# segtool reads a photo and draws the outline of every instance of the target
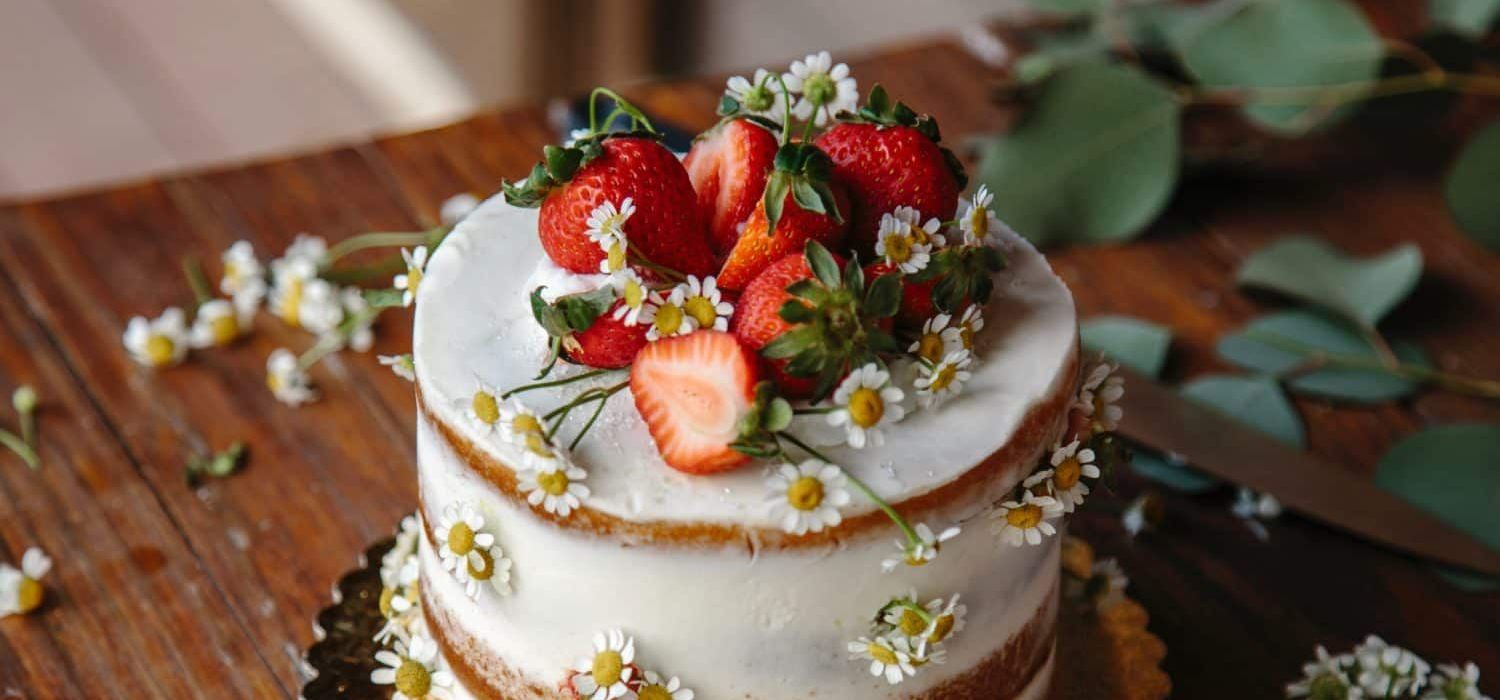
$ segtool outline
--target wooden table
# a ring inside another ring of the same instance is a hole
[[[0,554],[14,561],[28,545],[42,545],[57,561],[43,612],[0,622],[0,697],[202,697],[295,697],[302,682],[298,662],[311,637],[310,621],[359,552],[415,506],[412,388],[366,354],[338,353],[314,370],[324,399],[300,410],[278,405],[264,386],[265,357],[276,347],[306,348],[311,339],[262,314],[253,336],[231,349],[199,352],[180,368],[154,372],[134,365],[120,346],[127,319],[190,301],[177,265],[185,253],[212,261],[236,239],[250,239],[263,256],[278,252],[303,230],[338,239],[367,230],[409,230],[435,225],[438,203],[456,191],[494,192],[503,177],[521,176],[553,136],[539,107],[489,112],[447,127],[309,155],[181,176],[48,201],[0,208],[0,392],[31,383],[43,395],[41,471],[30,472],[8,454],[0,458]],[[1169,652],[1165,665],[1183,698],[1276,697],[1318,643],[1345,649],[1372,632],[1433,658],[1477,660],[1492,695],[1500,678],[1500,595],[1460,594],[1422,566],[1291,515],[1270,524],[1270,543],[1258,541],[1228,510],[1230,495],[1169,496],[1166,527],[1132,542],[1119,527],[1118,509],[1147,485],[1127,472],[1076,520],[1075,529],[1105,554],[1120,557]],[[1269,307],[1234,290],[1230,274],[1243,257],[1281,234],[1313,229],[1358,255],[1410,240],[1421,245],[1429,270],[1414,299],[1395,313],[1390,328],[1420,341],[1443,369],[1500,377],[1500,259],[1463,238],[1445,214],[1436,183],[1451,146],[1427,141],[1377,168],[1350,159],[1315,174],[1294,166],[1254,176],[1202,176],[1185,187],[1149,236],[1128,245],[1052,251],[1052,263],[1073,288],[1084,316],[1122,312],[1169,324],[1179,336],[1168,373],[1175,379],[1225,369],[1211,351],[1218,335]],[[863,86],[878,80],[918,108],[938,114],[950,141],[995,128],[1004,115],[975,88],[984,68],[949,42],[893,49],[854,64]],[[1500,406],[1433,392],[1406,403],[1356,409],[1301,399],[1315,454],[1366,473],[1390,443],[1420,426],[1466,420],[1500,421]],[[651,111],[689,126],[708,124],[720,83],[708,80],[628,90]],[[253,453],[244,473],[193,490],[183,484],[182,466],[188,458],[244,438]],[[376,353],[407,352],[410,313],[400,310],[382,319]]]

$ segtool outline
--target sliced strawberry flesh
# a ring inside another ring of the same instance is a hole
[[[631,369],[631,388],[637,408],[667,465],[686,473],[705,474],[729,470],[748,461],[748,457],[728,446],[737,438],[738,425],[754,401],[754,386],[758,379],[756,358],[731,334],[715,331],[699,331],[689,335],[654,342],[641,351]]]

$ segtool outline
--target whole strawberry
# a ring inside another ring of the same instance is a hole
[[[940,134],[937,124],[929,115],[919,116],[903,103],[892,103],[882,87],[877,84],[871,91],[866,105],[817,138],[816,143],[833,161],[835,178],[847,185],[852,208],[850,239],[856,252],[868,258],[873,250],[882,216],[901,206],[915,207],[923,219],[932,218],[947,221],[954,217],[959,193],[968,182],[963,168],[951,151],[939,146]]]
[[[721,256],[733,248],[740,235],[740,230],[760,202],[777,150],[777,138],[767,123],[751,117],[735,117],[723,121],[698,137],[683,162],[695,192],[700,212],[707,226],[714,251]]]

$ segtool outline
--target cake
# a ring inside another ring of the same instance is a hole
[[[1083,367],[1072,295],[1035,248],[998,222],[983,191],[961,201],[962,172],[936,141],[936,126],[875,89],[863,108],[841,104],[816,140],[796,140],[752,108],[766,106],[731,83],[724,121],[701,137],[683,166],[643,130],[586,135],[574,147],[551,149],[531,177],[488,199],[446,236],[414,281],[419,513],[407,522],[384,566],[385,668],[375,676],[410,697],[758,700],[984,699],[1045,698],[1053,673],[1062,517],[1084,501],[1119,389],[1107,366]],[[848,79],[822,55],[800,63],[815,110],[836,105],[841,89],[814,90],[818,68],[833,83]],[[903,161],[869,170],[868,144],[884,141],[880,152]],[[784,98],[782,118],[792,122],[800,111]],[[777,217],[765,208],[779,194],[786,203]],[[650,122],[620,101],[638,128]]]

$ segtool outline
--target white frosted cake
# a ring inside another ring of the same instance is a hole
[[[488,698],[841,700],[1041,698],[1050,687],[1059,589],[1059,528],[1099,474],[1090,445],[1113,421],[1106,370],[1081,379],[1073,298],[1036,249],[996,221],[983,191],[960,201],[961,174],[935,188],[918,181],[936,139],[880,92],[861,110],[810,143],[789,140],[746,111],[759,103],[748,93],[696,144],[685,169],[645,134],[586,137],[576,163],[549,151],[546,171],[482,204],[440,244],[419,280],[413,351],[417,381],[420,512],[388,559],[387,633],[407,674],[404,694]],[[920,162],[878,169],[909,178],[892,188],[849,155],[863,139],[895,139],[880,151]],[[768,222],[764,203],[785,195],[779,222]],[[762,162],[758,178],[739,184],[748,163]],[[878,215],[894,194],[910,200]],[[748,206],[724,204],[750,190]]]

